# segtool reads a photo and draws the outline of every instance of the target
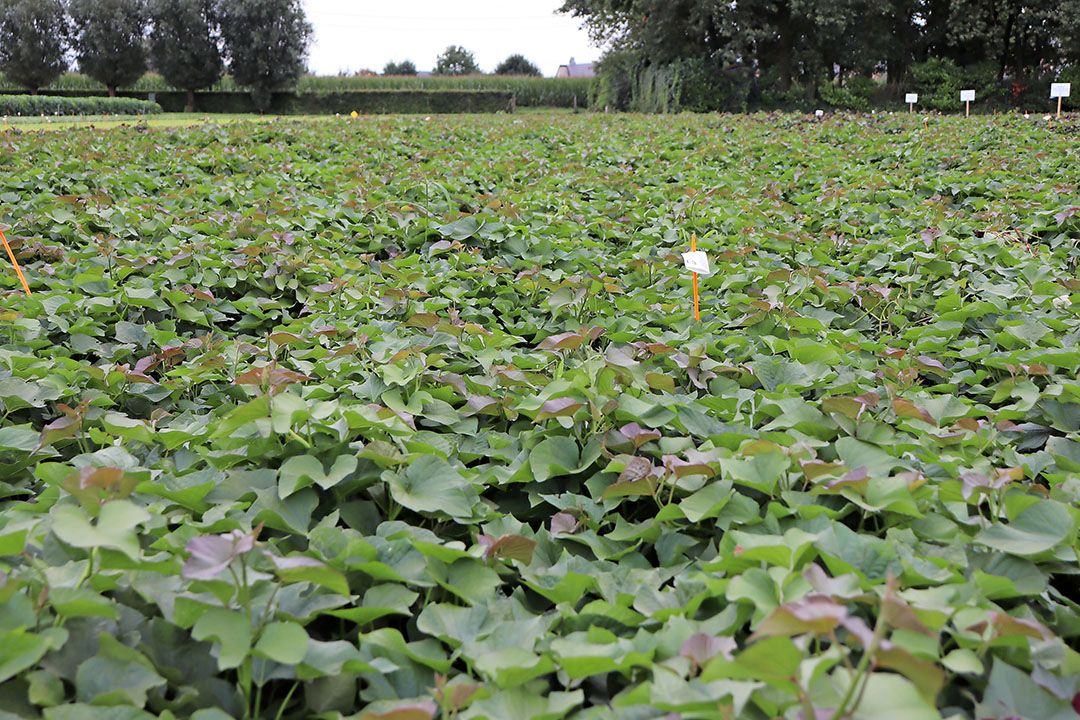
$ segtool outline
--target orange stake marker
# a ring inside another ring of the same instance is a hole
[[[28,284],[4,233],[0,229],[0,241],[2,241],[3,245],[27,296],[30,296],[31,294]]]
[[[695,321],[700,321],[699,299],[698,278],[698,273],[693,271],[692,276],[693,289],[694,317]],[[691,248],[691,252],[696,251],[696,233],[692,233]]]

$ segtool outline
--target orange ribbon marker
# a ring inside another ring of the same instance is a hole
[[[30,297],[31,293],[28,284],[4,233],[0,229],[0,238],[11,262],[21,283],[26,295]]]
[[[698,273],[693,273],[693,318],[697,321],[701,321],[701,309],[698,300]],[[690,233],[690,253],[696,253],[698,249],[698,233]]]

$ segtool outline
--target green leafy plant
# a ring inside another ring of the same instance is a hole
[[[25,297],[10,274],[0,310],[0,713],[29,718],[327,718],[477,720],[604,717],[918,719],[1075,716],[1080,660],[1074,646],[1080,486],[1080,289],[1074,122],[1036,123],[1016,115],[978,117],[748,115],[647,117],[528,113],[517,116],[407,116],[33,132],[0,134],[0,221],[34,293]],[[701,322],[693,322],[691,282],[680,260],[695,234],[715,273],[700,279]]]

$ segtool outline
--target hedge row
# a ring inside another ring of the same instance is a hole
[[[587,105],[592,87],[592,80],[580,78],[566,79],[484,75],[465,76],[304,76],[298,81],[296,92],[320,94],[378,90],[438,91],[457,90],[513,92],[518,107],[583,107]],[[104,94],[105,87],[88,77],[77,73],[65,73],[47,91],[54,95],[61,91],[93,91]],[[148,73],[126,90],[132,93],[171,92],[177,90],[170,87],[160,75]],[[226,76],[208,92],[245,92],[244,88],[237,86],[230,76]],[[0,75],[0,89],[15,90],[20,89]]]
[[[514,109],[514,95],[508,92],[432,91],[398,91],[389,90],[314,94],[274,93],[268,114],[287,115],[347,114],[354,111],[363,114],[440,114],[509,112]],[[243,114],[258,112],[250,94],[242,92],[208,92],[195,94],[195,110],[202,113]],[[170,91],[150,93],[122,92],[117,100],[136,103],[140,106],[153,106],[158,111],[185,112],[187,93]],[[86,102],[90,103],[109,99],[94,97],[87,91],[55,91],[64,97],[50,98],[54,100]],[[0,98],[41,99],[23,95],[3,95],[0,90]],[[87,109],[82,114],[104,114],[102,110]]]
[[[435,76],[425,77],[401,76],[337,77],[328,76],[300,78],[298,91],[319,93],[370,90],[408,90],[441,91],[450,90],[493,91],[514,93],[517,107],[550,107],[565,108],[587,106],[592,84],[590,79],[565,79],[507,76],[477,75],[473,76]]]
[[[56,116],[87,115],[142,115],[159,113],[163,110],[158,104],[142,99],[123,97],[81,97],[59,96],[35,96],[16,94],[0,95],[0,116],[39,116],[43,115]]]

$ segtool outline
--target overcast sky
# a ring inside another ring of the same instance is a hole
[[[309,20],[316,31],[309,55],[309,66],[317,75],[364,69],[381,71],[387,61],[411,59],[420,70],[431,70],[440,51],[450,44],[462,45],[473,52],[483,71],[489,72],[511,53],[522,53],[537,65],[546,76],[553,76],[559,66],[574,56],[579,63],[598,59],[600,51],[592,45],[577,19],[555,13],[562,0],[304,0]]]

